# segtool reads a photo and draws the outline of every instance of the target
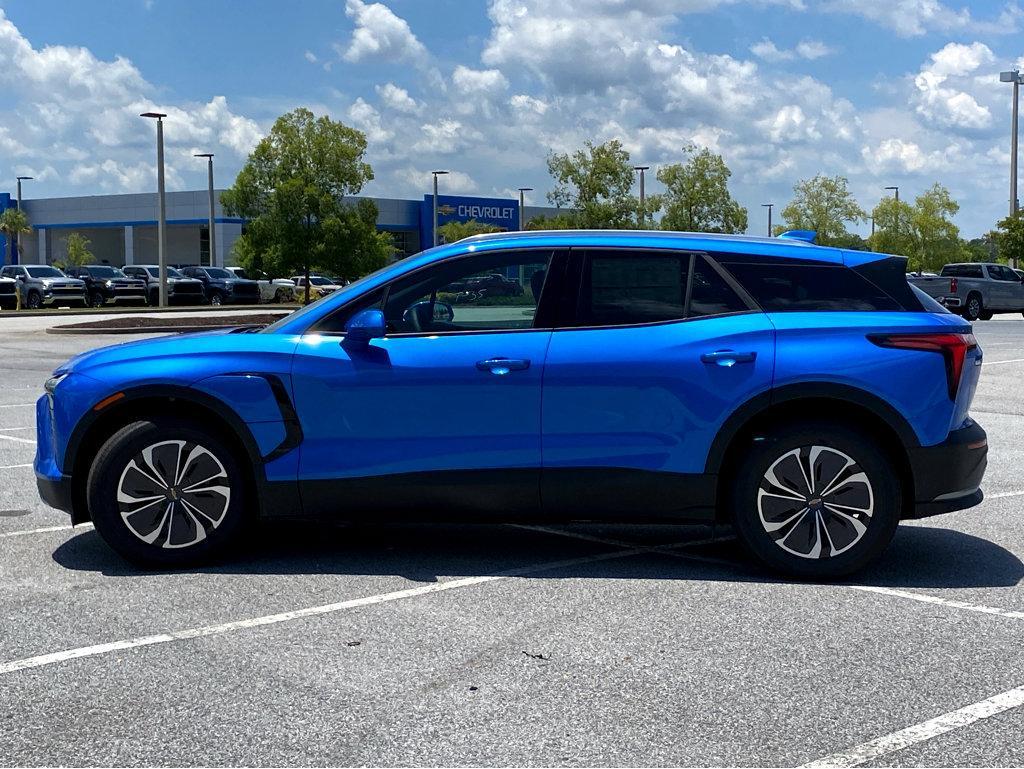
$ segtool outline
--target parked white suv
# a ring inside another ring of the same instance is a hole
[[[250,275],[244,268],[235,266],[225,268],[239,278],[249,280],[255,280],[260,286],[261,303],[287,303],[295,300],[295,286],[292,281],[284,278],[270,280],[262,273],[257,276]]]

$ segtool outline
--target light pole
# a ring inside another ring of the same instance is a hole
[[[899,202],[899,186],[888,186],[883,188],[886,190],[891,190],[895,192],[894,196],[896,201]]]
[[[767,204],[762,204],[762,207],[768,208],[767,209],[768,216],[767,221],[767,236],[772,238],[772,213],[774,205],[772,202]]]
[[[1000,72],[1000,82],[1009,82],[1013,83],[1012,102],[1011,133],[1010,182],[1010,216],[1014,215],[1018,210],[1017,187],[1018,139],[1018,116],[1019,86],[1024,80],[1018,70]]]
[[[215,210],[214,203],[213,153],[200,153],[193,156],[199,158],[207,158],[208,162],[208,184],[209,222],[208,226],[209,234],[209,266],[216,266]]]
[[[433,246],[438,246],[438,176],[451,173],[446,170],[436,170],[431,172],[433,176]]]
[[[632,170],[639,172],[639,224],[641,229],[645,226],[646,222],[645,199],[645,171],[649,170],[650,166],[635,166]]]
[[[34,179],[30,176],[16,176],[17,186],[17,210],[21,212],[22,206],[22,181]],[[13,260],[15,264],[20,263],[20,235],[15,235],[13,241]]]
[[[166,117],[166,113],[149,112],[140,114],[141,117],[157,119],[157,175],[158,197],[158,254],[159,276],[159,307],[167,307],[166,231],[166,210],[164,160],[163,126],[162,119]]]
[[[533,191],[533,188],[528,188],[523,187],[518,188],[519,196],[519,231],[525,231],[525,214],[524,210],[525,204],[525,199],[524,192]]]

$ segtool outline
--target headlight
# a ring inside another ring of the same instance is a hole
[[[109,289],[109,288],[113,288],[114,285],[112,280],[107,280],[105,283],[105,287]]]
[[[47,379],[44,385],[46,392],[52,395],[56,389],[57,385],[69,376],[69,372],[65,372],[58,374],[56,374]]]

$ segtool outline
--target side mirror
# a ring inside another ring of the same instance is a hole
[[[378,309],[367,309],[359,312],[349,320],[346,326],[346,334],[344,342],[352,345],[365,346],[373,339],[382,338],[386,335],[386,324],[383,312]]]

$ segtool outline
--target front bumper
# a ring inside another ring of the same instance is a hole
[[[905,517],[918,518],[941,514],[972,507],[982,502],[983,496],[980,485],[987,466],[987,436],[982,427],[971,419],[968,425],[950,433],[946,441],[935,446],[911,448],[908,452],[914,482],[915,496],[913,508]]]
[[[70,514],[74,519],[72,496],[72,486],[70,477],[65,475],[54,478],[47,477],[37,472],[37,487],[40,497],[47,505]]]

